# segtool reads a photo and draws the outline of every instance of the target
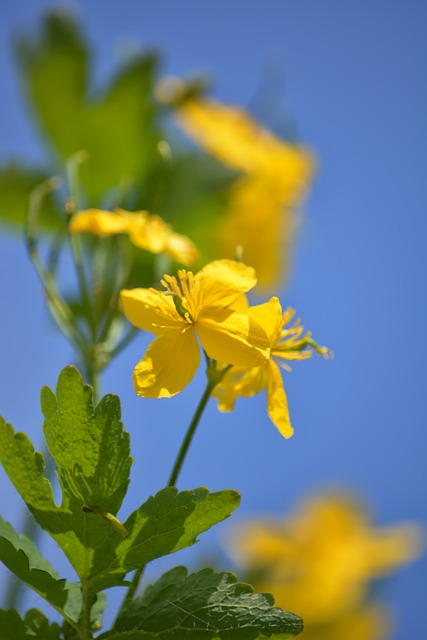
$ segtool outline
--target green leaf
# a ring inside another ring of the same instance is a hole
[[[33,640],[60,640],[60,626],[56,623],[50,623],[41,611],[34,609],[28,611],[23,621],[17,611],[13,609],[6,610],[0,610],[0,618],[1,640],[27,640],[30,638]]]
[[[28,213],[29,198],[32,191],[40,184],[49,178],[47,173],[35,168],[29,168],[20,166],[14,163],[10,163],[0,167],[0,221],[11,227],[21,228],[24,226]],[[42,230],[59,228],[61,221],[60,213],[52,195],[48,194],[43,201],[43,207],[40,215],[39,226]]]
[[[135,568],[142,568],[152,560],[179,550],[195,543],[198,535],[229,516],[239,504],[240,498],[238,493],[230,489],[210,494],[207,489],[202,487],[191,491],[178,492],[176,488],[169,487],[162,490],[144,504],[130,516],[124,524],[130,535],[116,544],[115,557],[108,559],[97,552],[94,563],[100,574],[94,577],[94,584],[98,590],[113,586],[119,578]]]
[[[187,570],[183,567],[178,567],[165,574],[153,585],[148,587],[144,595],[130,602],[119,616],[113,630],[102,635],[101,639],[118,640],[141,640],[152,638],[163,640],[259,640],[267,638],[274,640],[283,640],[294,637],[303,630],[302,620],[297,616],[273,606],[274,600],[272,595],[255,593],[250,585],[236,582],[236,577],[229,573],[215,573],[209,568],[187,576]]]
[[[81,167],[81,179],[92,206],[100,205],[102,196],[108,190],[121,184],[131,185],[141,182],[150,170],[151,164],[158,160],[157,144],[158,135],[154,128],[154,116],[152,95],[157,62],[157,58],[151,54],[137,57],[121,70],[103,95],[97,95],[89,85],[90,58],[88,48],[77,27],[65,12],[53,12],[45,17],[40,36],[36,38],[22,37],[18,40],[16,50],[23,73],[28,95],[47,140],[59,157],[65,160],[81,150],[88,151],[89,161]]]
[[[0,458],[6,472],[41,527],[48,531],[64,551],[80,578],[85,578],[90,573],[95,552],[110,557],[114,550],[114,538],[122,539],[106,519],[83,511],[84,505],[94,505],[114,516],[120,506],[128,485],[131,460],[129,453],[129,438],[120,421],[120,403],[116,396],[106,395],[94,409],[92,388],[84,384],[78,371],[72,367],[68,367],[61,372],[58,382],[56,397],[47,387],[42,390],[42,407],[45,417],[44,430],[47,444],[56,465],[62,492],[62,503],[59,508],[53,501],[52,487],[44,475],[44,460],[42,455],[34,450],[33,446],[25,434],[20,433],[14,434],[12,427],[0,421]]]
[[[4,521],[0,515],[0,559],[9,570],[46,600],[67,619],[77,622],[80,615],[82,598],[80,588],[77,584],[67,583],[65,579],[59,579],[57,574],[32,541],[25,536],[19,536],[8,522]]]
[[[0,421],[0,458],[9,477],[40,525],[46,529],[64,551],[75,570],[92,594],[111,586],[123,585],[126,574],[152,560],[193,544],[199,534],[230,515],[239,503],[239,493],[229,490],[213,493],[204,488],[179,493],[175,488],[169,487],[150,498],[123,523],[117,520],[116,515],[126,491],[131,463],[128,434],[122,430],[119,399],[115,396],[107,394],[94,408],[92,388],[86,385],[75,368],[67,367],[60,374],[55,394],[47,387],[43,388],[41,396],[42,408],[45,419],[43,427],[48,447],[56,466],[62,493],[61,507],[54,504],[51,485],[44,476],[44,460],[40,453],[34,452],[33,446],[25,434],[14,434],[12,427]]]

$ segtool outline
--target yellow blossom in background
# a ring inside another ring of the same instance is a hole
[[[256,268],[259,286],[268,290],[278,282],[287,268],[296,225],[296,210],[302,201],[313,175],[314,163],[311,153],[302,147],[284,142],[256,122],[242,109],[231,107],[206,99],[192,99],[184,102],[177,111],[177,121],[187,134],[231,169],[241,171],[244,175],[236,180],[230,190],[226,213],[217,231],[218,253],[227,257],[235,257],[237,247],[242,247],[245,262]]]
[[[265,389],[267,390],[267,409],[269,417],[284,437],[289,438],[293,433],[289,415],[287,399],[279,366],[290,372],[289,361],[301,360],[310,358],[316,351],[325,357],[329,357],[329,351],[324,347],[320,347],[312,340],[309,332],[304,334],[304,329],[301,325],[299,320],[294,320],[295,311],[289,307],[284,313],[277,297],[272,297],[269,302],[251,307],[242,298],[238,298],[239,309],[244,311],[251,318],[264,328],[269,338],[270,357],[265,363],[253,368],[238,366],[231,368],[214,390],[213,395],[218,399],[218,408],[222,411],[231,411],[234,407],[236,399],[240,396],[245,397],[250,397]]]
[[[309,500],[295,516],[278,521],[259,520],[247,523],[236,531],[230,546],[232,553],[258,591],[269,591],[275,596],[276,604],[300,615],[304,620],[307,638],[328,640],[341,638],[358,640],[382,638],[387,616],[374,609],[367,609],[365,601],[371,581],[389,575],[419,555],[420,549],[420,531],[415,525],[405,524],[384,528],[372,527],[365,512],[349,497],[326,495]],[[352,634],[347,621],[354,616],[358,623],[365,631],[359,635]],[[344,630],[343,635],[332,633],[332,629]]]
[[[256,286],[255,270],[245,265],[231,260],[218,260],[208,264],[194,276],[192,272],[179,270],[177,278],[166,274],[161,282],[165,290],[139,288],[121,291],[121,301],[124,312],[129,321],[140,329],[154,333],[157,337],[151,344],[142,360],[137,365],[134,372],[134,383],[137,394],[146,397],[171,397],[183,389],[192,380],[200,361],[200,352],[196,334],[206,354],[215,360],[234,365],[255,366],[265,362],[269,354],[269,342],[264,329],[248,315],[228,308],[240,296]]]
[[[155,254],[164,253],[174,260],[185,265],[194,264],[199,256],[196,248],[191,240],[187,236],[176,233],[157,215],[144,211],[130,212],[120,209],[113,211],[107,211],[96,209],[78,211],[71,219],[69,227],[70,232],[75,234],[85,232],[104,237],[116,234],[127,234],[134,245]]]

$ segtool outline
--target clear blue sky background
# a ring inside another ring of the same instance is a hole
[[[257,90],[264,65],[284,69],[285,83],[277,89],[286,107],[295,115],[301,139],[315,150],[319,160],[319,172],[307,205],[296,249],[292,279],[282,294],[282,302],[294,306],[320,343],[329,345],[337,355],[331,364],[318,359],[297,365],[285,381],[296,435],[288,442],[282,439],[267,418],[263,397],[239,403],[234,413],[223,416],[210,404],[179,483],[182,489],[205,485],[211,489],[238,488],[244,497],[237,519],[252,514],[289,513],[304,496],[329,488],[349,489],[367,502],[378,525],[405,520],[427,521],[426,499],[427,356],[426,229],[427,199],[427,3],[421,0],[323,0],[269,0],[265,2],[131,1],[94,0],[69,4],[81,18],[96,53],[96,76],[101,82],[114,68],[118,51],[125,46],[158,47],[166,53],[165,72],[180,75],[196,70],[207,70],[214,81],[214,95],[225,102],[248,104]],[[66,342],[53,331],[47,319],[42,294],[20,242],[3,233],[0,237],[0,269],[2,288],[0,347],[1,359],[0,414],[40,443],[39,391],[42,384],[54,386],[60,369],[73,360]],[[146,401],[135,397],[131,382],[132,367],[143,354],[148,339],[142,335],[104,376],[103,389],[121,395],[125,424],[131,434],[135,462],[127,512],[165,483],[174,455],[202,388],[201,375],[182,394],[170,401]],[[10,50],[11,32],[34,29],[43,10],[54,4],[43,0],[16,0],[0,7],[0,83],[0,159],[42,157],[42,148],[26,112]],[[426,559],[401,572],[387,596],[398,620],[393,640],[419,639],[425,632],[425,590],[427,586]],[[1,512],[19,525],[19,499],[1,471]],[[231,521],[201,539],[198,550],[206,554]],[[38,606],[38,599],[30,595],[28,604]],[[187,560],[185,555],[164,565]]]

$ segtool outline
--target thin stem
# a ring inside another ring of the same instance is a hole
[[[208,367],[207,373],[208,375],[208,381],[206,387],[189,426],[186,434],[179,451],[167,484],[169,487],[175,486],[190,446],[205,408],[214,388],[220,380],[220,376],[213,374],[212,361],[206,356]],[[131,583],[118,614],[119,615],[128,602],[132,600],[138,588],[146,565],[136,570]]]
[[[209,378],[204,392],[190,424],[176,459],[168,481],[167,486],[175,486],[182,468],[185,459],[192,441],[199,422],[215,385]]]

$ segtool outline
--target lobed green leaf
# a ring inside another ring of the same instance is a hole
[[[72,367],[66,367],[60,374],[55,394],[46,386],[42,391],[42,408],[45,419],[43,427],[48,447],[56,466],[62,493],[62,502],[60,506],[55,505],[51,486],[44,474],[44,460],[40,453],[34,452],[33,446],[25,434],[15,433],[10,425],[0,422],[0,457],[7,473],[38,522],[57,542],[92,595],[111,586],[125,585],[126,574],[154,559],[194,544],[199,534],[229,516],[239,503],[239,493],[229,490],[213,493],[204,488],[179,493],[175,488],[169,487],[150,498],[122,524],[116,517],[128,485],[131,460],[129,453],[129,438],[120,421],[120,406],[118,398],[107,394],[95,408],[92,389],[84,383],[78,371]]]
[[[0,559],[11,572],[40,595],[67,619],[77,622],[80,615],[82,599],[80,586],[59,578],[57,574],[30,539],[23,535],[19,536],[10,524],[0,517]]]
[[[93,566],[98,575],[93,574],[93,583],[97,590],[106,588],[115,584],[116,580],[135,568],[142,568],[152,560],[192,545],[197,541],[197,536],[215,524],[228,517],[239,504],[240,498],[238,493],[230,489],[210,494],[207,489],[202,487],[191,491],[178,492],[176,488],[169,487],[162,490],[144,504],[130,516],[124,524],[130,535],[115,545],[115,555],[108,559],[96,552]]]
[[[268,638],[272,640],[284,640],[298,635],[303,629],[302,620],[297,616],[273,606],[275,601],[270,594],[255,593],[250,585],[238,583],[235,576],[229,573],[214,573],[210,568],[188,575],[185,567],[178,567],[165,574],[153,585],[148,587],[144,595],[129,603],[119,616],[112,631],[105,633],[100,637],[104,640],[142,640],[150,638],[161,640],[259,640]]]

